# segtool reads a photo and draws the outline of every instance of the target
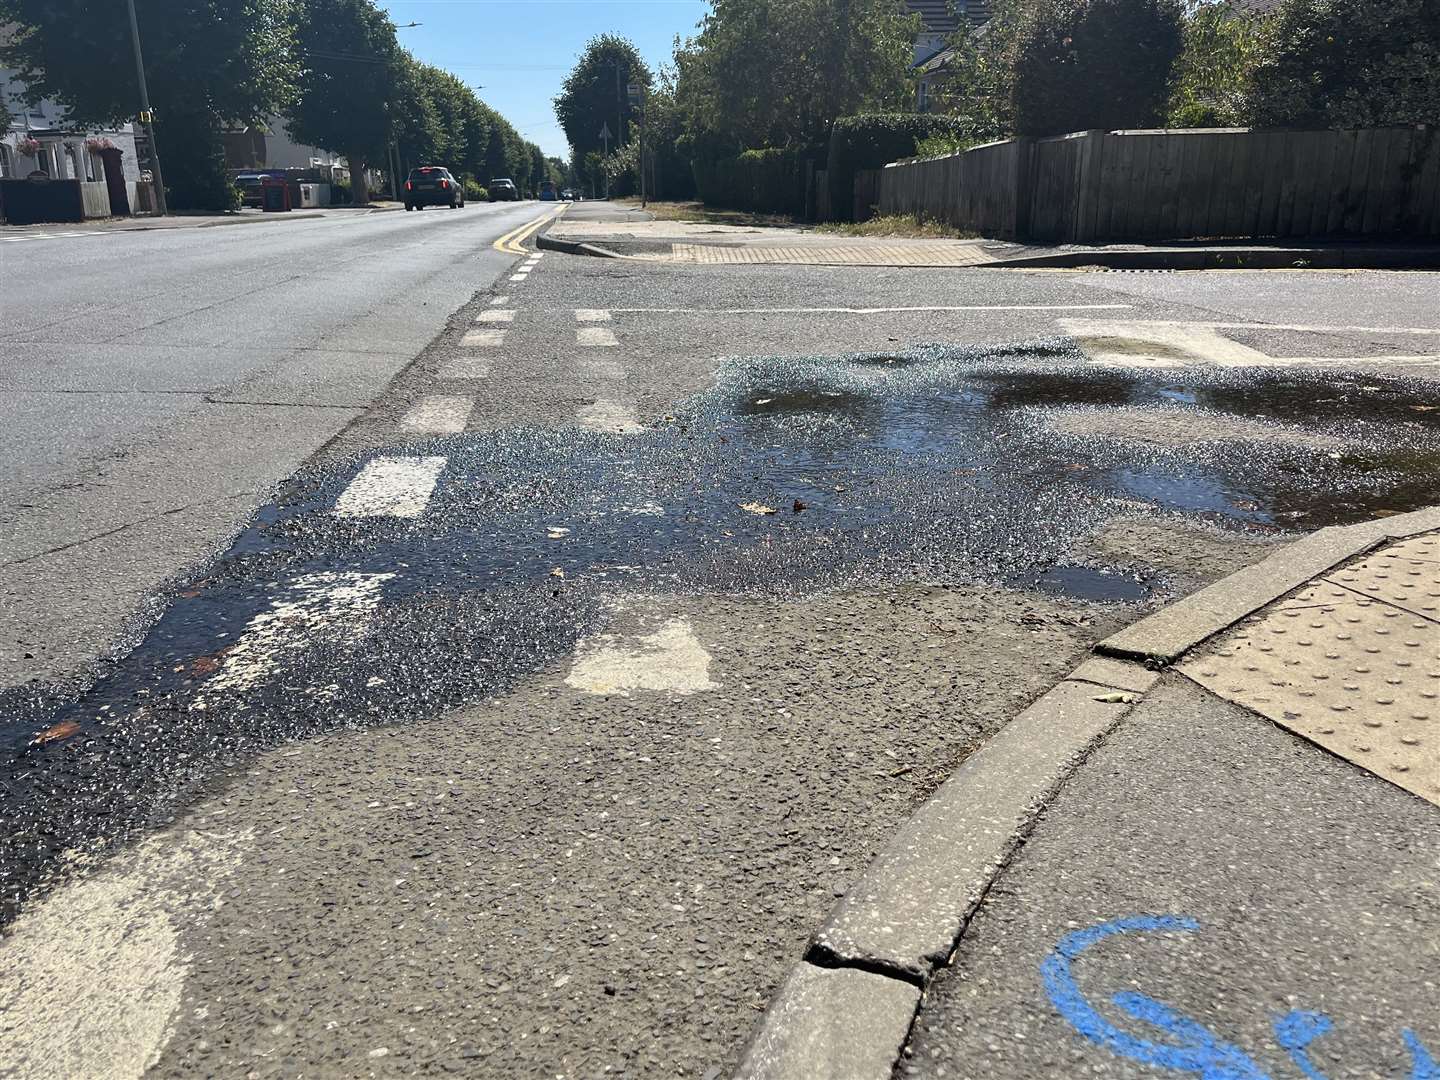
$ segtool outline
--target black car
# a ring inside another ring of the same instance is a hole
[[[492,178],[487,187],[488,197],[490,202],[499,201],[515,201],[520,199],[520,194],[512,179],[506,178]]]
[[[463,185],[444,167],[428,166],[412,170],[405,184],[404,197],[406,211],[421,209],[428,205],[440,205],[452,208],[463,207],[465,203]]]

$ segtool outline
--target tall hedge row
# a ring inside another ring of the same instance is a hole
[[[880,168],[891,162],[915,155],[918,141],[939,135],[963,137],[969,134],[966,123],[958,118],[934,114],[897,113],[860,115],[838,119],[832,129],[827,162],[832,209],[836,217],[847,221],[852,213],[854,175],[859,170]]]
[[[697,193],[705,204],[759,212],[798,215],[803,214],[805,206],[804,173],[805,161],[814,155],[798,149],[771,148],[745,151],[736,157],[698,160],[693,162]]]

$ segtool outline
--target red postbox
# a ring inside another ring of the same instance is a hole
[[[262,208],[265,212],[277,212],[290,211],[292,207],[289,185],[285,177],[263,176],[261,184]]]

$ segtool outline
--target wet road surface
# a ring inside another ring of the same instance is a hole
[[[283,486],[226,553],[174,589],[144,641],[89,690],[12,690],[5,698],[3,877],[7,918],[65,855],[168,829],[115,861],[117,889],[153,874],[218,910],[167,923],[195,960],[172,989],[185,1000],[160,1073],[383,1069],[591,1075],[604,1068],[695,1075],[723,1066],[809,930],[903,814],[1109,627],[1254,557],[1279,537],[1435,502],[1440,440],[1434,385],[1406,369],[1098,366],[1065,335],[1014,332],[985,343],[812,353],[787,321],[758,332],[791,348],[735,354],[681,394],[668,382],[709,347],[668,340],[675,363],[655,364],[652,342],[631,350],[619,312],[588,307],[594,270],[550,261],[476,298],[364,417]],[[625,394],[603,368],[578,385],[544,345],[526,349],[510,294],[524,287],[562,295],[567,360],[617,366]],[[476,388],[471,419],[454,433],[425,438],[395,431],[422,391]],[[504,389],[547,353],[556,369],[508,404]],[[580,330],[610,323],[616,344],[585,345]]]

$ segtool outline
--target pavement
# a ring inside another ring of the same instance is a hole
[[[1235,269],[1434,269],[1440,266],[1440,245],[1397,242],[1192,242],[1163,244],[1043,245],[995,240],[850,236],[801,226],[755,225],[693,220],[655,219],[652,213],[622,204],[583,203],[541,236],[541,246],[570,253],[688,263],[732,265],[831,265],[913,267],[986,267],[1007,269],[1172,270]]]
[[[964,905],[908,921],[907,958],[847,967],[873,881],[868,870],[963,777],[1008,754],[1007,811],[938,837],[986,873],[1033,814],[1033,783],[1065,793],[1070,764],[1115,721],[1117,739],[1158,690],[1145,666],[1092,654],[1180,598],[1241,571],[1297,586],[1312,577],[1337,525],[1402,523],[1435,500],[1440,340],[1425,274],[1106,275],[872,268],[685,265],[512,253],[536,207],[484,223],[461,212],[178,232],[163,255],[182,272],[165,279],[155,257],[129,261],[172,306],[196,280],[194,305],[164,326],[188,347],[170,352],[86,340],[41,369],[76,374],[98,354],[109,377],[230,371],[266,332],[363,342],[386,356],[350,352],[333,368],[292,344],[262,372],[274,389],[293,389],[315,365],[343,416],[291,466],[272,451],[281,435],[219,425],[188,441],[151,440],[147,470],[116,482],[105,459],[71,454],[68,476],[139,499],[177,474],[202,487],[229,470],[267,478],[233,527],[182,553],[183,526],[162,513],[144,542],[158,567],[124,552],[126,532],[86,536],[92,562],[15,583],[5,628],[59,603],[72,621],[92,602],[135,620],[133,637],[96,671],[83,660],[102,635],[82,629],[57,677],[36,666],[4,700],[0,1072],[39,1076],[725,1075],[738,1068],[753,1028],[843,904],[818,970],[866,988],[871,1015],[912,1002],[890,1047],[850,1021],[845,1045],[894,1063],[926,978],[939,987]],[[289,237],[282,266],[343,262],[293,306],[243,301],[232,315],[205,251],[222,242],[257,275]],[[151,242],[143,235],[54,241],[53,339],[85,325],[87,244]],[[66,445],[42,429],[11,454],[40,474]],[[128,565],[168,579],[127,597]],[[54,498],[41,475],[15,502]],[[108,423],[124,431],[140,418],[117,407]],[[61,343],[16,338],[16,355]]]
[[[1098,643],[1097,652],[1130,658],[1088,660],[976,754],[900,830],[824,922],[755,1034],[737,1076],[935,1077],[1130,1076],[1436,1076],[1440,907],[1433,854],[1440,836],[1440,529],[1439,508],[1369,525],[1323,531]],[[1235,623],[1215,600],[1221,596],[1254,609]],[[1320,559],[1336,563],[1314,578],[1294,569]],[[1155,658],[1178,662],[1157,675]]]
[[[249,207],[230,213],[183,212],[164,216],[146,215],[92,219],[71,223],[40,223],[29,225],[0,224],[0,243],[19,243],[33,240],[62,239],[95,233],[149,231],[167,229],[208,228],[241,224],[290,222],[321,219],[354,217],[403,209],[403,203],[376,200],[363,206],[352,205],[294,209],[280,214]]]

